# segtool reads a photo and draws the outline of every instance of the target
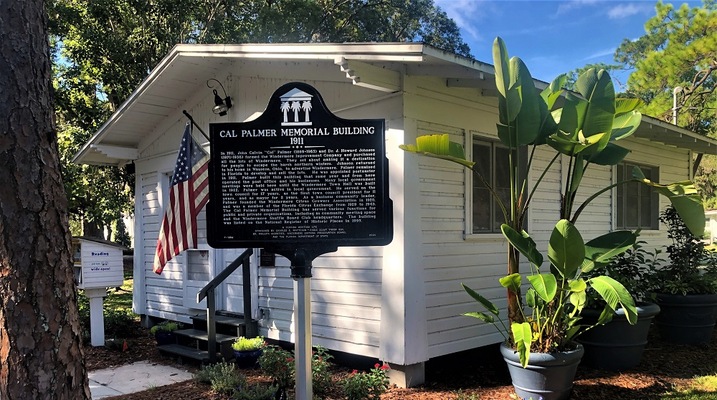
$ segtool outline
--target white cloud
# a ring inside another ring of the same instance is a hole
[[[615,53],[616,49],[614,46],[613,48],[601,50],[595,52],[582,59],[581,61],[586,61],[607,56],[611,56]]]
[[[610,19],[619,19],[628,18],[634,15],[642,13],[648,13],[652,11],[652,4],[639,4],[632,3],[628,4],[620,4],[616,6],[609,9],[607,14]]]
[[[479,6],[486,6],[485,2],[474,0],[435,0],[434,2],[436,6],[440,7],[447,15],[455,21],[458,27],[468,34],[472,38],[478,40],[482,38],[478,30],[475,26],[476,21],[482,17]]]
[[[586,6],[590,6],[598,3],[600,0],[570,0],[572,1],[563,2],[559,5],[555,15],[557,16],[561,15],[573,10],[582,8]]]

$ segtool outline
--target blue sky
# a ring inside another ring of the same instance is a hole
[[[595,62],[614,63],[613,53],[625,38],[633,40],[645,34],[644,23],[655,14],[655,1],[580,0],[550,1],[454,0],[433,0],[459,25],[464,40],[470,46],[472,54],[479,60],[492,64],[491,46],[496,35],[502,37],[506,43],[510,56],[519,56],[526,64],[535,78],[545,81],[550,81],[559,74]],[[626,83],[629,72],[615,72],[611,74],[619,87]],[[685,2],[693,7],[702,5],[700,1],[664,1],[678,6]]]

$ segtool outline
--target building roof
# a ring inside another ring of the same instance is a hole
[[[206,81],[239,64],[242,75],[255,76],[275,75],[281,77],[280,69],[299,64],[320,62],[333,65],[342,76],[356,85],[389,93],[401,91],[401,74],[441,77],[447,86],[475,88],[490,96],[496,96],[492,65],[463,57],[421,43],[359,43],[323,44],[181,44],[176,46],[157,65],[131,95],[99,129],[74,157],[73,162],[103,165],[123,165],[138,158],[141,150],[140,144],[146,136],[183,108],[190,107],[207,95],[207,90],[198,90]],[[673,146],[686,148],[699,153],[717,154],[717,141],[662,121],[646,116],[634,135]],[[320,70],[305,79],[322,80]],[[545,82],[537,82],[538,86],[545,86]]]

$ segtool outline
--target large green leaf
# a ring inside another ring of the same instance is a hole
[[[554,275],[545,273],[546,274],[536,274],[528,275],[527,278],[530,283],[535,290],[536,294],[544,301],[548,303],[553,300],[557,292],[558,288],[557,281]]]
[[[600,133],[604,133],[611,132],[615,113],[615,95],[612,81],[608,73],[604,70],[596,71],[593,67],[580,76],[576,83],[576,88],[583,96],[587,101],[587,105],[582,127],[583,134],[587,137]]]
[[[490,301],[476,292],[472,289],[465,285],[466,284],[461,283],[461,285],[466,292],[474,299],[478,302],[487,310],[493,315],[498,316],[499,314],[499,309]]]
[[[510,148],[516,148],[519,146],[527,145],[535,142],[540,132],[541,126],[541,118],[540,103],[544,101],[535,87],[534,81],[527,67],[521,59],[514,57],[511,60],[511,72],[517,73],[517,82],[520,86],[519,90],[521,94],[521,105],[520,110],[514,121],[515,130],[514,133],[515,137],[512,137],[507,141],[501,138],[501,142]]]
[[[638,108],[639,106],[643,104],[642,100],[638,98],[617,98],[615,101],[615,114],[619,115],[632,112]]]
[[[636,111],[620,114],[615,116],[611,132],[611,140],[619,140],[630,136],[636,131],[640,124],[642,115]]]
[[[487,323],[494,324],[496,320],[495,319],[492,315],[489,315],[482,312],[469,312],[462,315],[467,316],[479,319]]]
[[[519,356],[521,364],[524,368],[528,365],[531,345],[532,341],[532,332],[530,324],[526,322],[520,323],[514,323],[511,326],[513,336]]]
[[[588,106],[587,101],[577,96],[572,93],[568,92],[565,97],[565,101],[559,116],[555,113],[553,113],[554,118],[558,121],[558,129],[562,132],[569,135],[573,140],[577,140],[577,134],[582,128],[586,110]]]
[[[615,231],[604,234],[589,241],[585,244],[585,258],[597,263],[608,263],[614,257],[624,252],[633,246],[637,239],[637,235],[633,232],[629,231]]]
[[[522,282],[522,276],[518,273],[514,273],[503,277],[499,279],[499,283],[504,287],[514,293],[519,293]]]
[[[591,286],[601,297],[611,309],[616,310],[618,305],[622,306],[625,312],[625,316],[629,323],[634,325],[637,321],[637,311],[632,297],[625,287],[613,278],[606,276],[598,276],[588,280]]]
[[[458,143],[450,141],[449,134],[434,134],[432,135],[423,135],[416,138],[416,145],[411,145],[403,144],[399,146],[402,150],[435,158],[451,161],[470,168],[474,166],[475,162],[466,159],[464,149],[462,145]]]
[[[684,181],[667,184],[661,184],[653,182],[646,178],[639,168],[635,167],[633,170],[633,177],[639,181],[654,188],[658,193],[667,197],[688,228],[695,236],[700,237],[704,234],[705,220],[704,208],[701,197],[692,181]]]
[[[576,227],[568,220],[562,219],[555,226],[549,240],[548,257],[553,265],[564,278],[571,278],[575,276],[585,257],[585,249],[582,237]]]
[[[543,256],[537,249],[536,244],[526,231],[518,232],[507,224],[501,224],[501,230],[504,236],[510,243],[514,247],[532,263],[538,267],[542,265],[543,261]]]
[[[498,99],[499,101],[499,120],[502,125],[507,126],[511,124],[511,121],[514,121],[520,110],[522,101],[521,95],[516,84],[517,74],[511,72],[510,64],[506,47],[504,42],[499,36],[494,40],[493,49],[493,58],[495,70],[496,87],[499,93]]]
[[[616,165],[622,161],[627,155],[630,151],[624,148],[613,143],[608,143],[604,150],[585,159],[590,162],[599,165],[603,165],[607,166]]]

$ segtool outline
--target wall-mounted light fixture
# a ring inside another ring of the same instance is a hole
[[[233,105],[231,99],[231,97],[227,95],[226,91],[222,84],[217,79],[211,78],[206,82],[208,87],[213,89],[214,99],[215,106],[212,109],[213,113],[217,114],[220,116],[226,116],[227,112]],[[210,85],[210,81],[214,81],[221,87],[225,97],[222,99],[219,95],[217,91],[214,86]]]

